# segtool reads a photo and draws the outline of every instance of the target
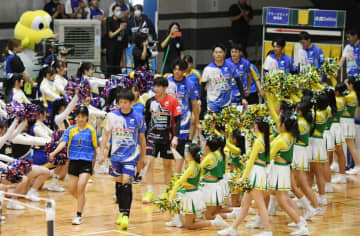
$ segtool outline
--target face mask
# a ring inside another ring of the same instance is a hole
[[[139,10],[135,10],[134,14],[135,16],[136,17],[140,17],[142,12]]]
[[[121,13],[120,11],[115,11],[114,14],[116,17],[120,17]]]

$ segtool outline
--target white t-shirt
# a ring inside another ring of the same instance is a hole
[[[357,57],[360,52],[359,51],[359,47],[355,47],[349,44],[345,46],[345,47],[342,54],[342,57],[346,58],[346,71],[348,75],[352,73],[351,72],[359,70],[359,67],[356,62]],[[354,50],[357,50],[357,52],[354,52]]]

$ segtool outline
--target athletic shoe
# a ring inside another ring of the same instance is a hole
[[[299,236],[308,235],[310,234],[308,228],[305,226],[301,226],[303,227],[299,227],[299,229],[289,234],[292,236]]]
[[[142,177],[140,175],[136,175],[134,179],[134,184],[137,184],[142,182]]]
[[[229,227],[227,228],[217,232],[219,234],[217,235],[224,236],[237,236],[238,234],[236,230],[232,227]]]
[[[9,201],[6,208],[10,210],[24,210],[25,208],[24,206],[20,205],[18,201],[14,200],[10,201]]]
[[[119,213],[118,217],[115,223],[118,225],[121,225],[122,221],[123,214],[121,213]]]
[[[254,221],[251,223],[246,225],[246,228],[250,229],[257,228],[263,228],[263,223],[262,225],[261,219],[259,215],[256,215]]]
[[[89,185],[91,183],[93,183],[93,181],[90,177],[88,181]]]
[[[74,225],[78,225],[82,224],[82,217],[77,217],[79,216],[75,217],[72,221],[73,226]]]
[[[325,186],[325,192],[328,193],[333,193],[334,192],[333,185],[332,187],[331,183],[326,183]]]
[[[212,225],[216,226],[217,227],[229,227],[228,223],[224,221],[224,220],[220,215],[216,215],[215,219],[211,221]]]
[[[311,188],[316,192],[318,192],[318,187],[319,186],[315,185]]]
[[[174,216],[174,218],[170,221],[165,223],[166,226],[169,227],[176,227],[180,228],[184,226],[179,217]]]
[[[36,190],[30,189],[27,194],[26,197],[27,199],[35,202],[39,202],[40,200],[38,194],[38,192]]]
[[[128,229],[129,221],[129,217],[125,215],[122,217],[121,224],[121,228],[122,230],[126,230]]]
[[[333,172],[339,172],[339,164],[337,162],[333,161],[332,165],[330,166],[330,170]]]
[[[297,224],[294,222],[292,222],[288,224],[288,227],[297,227]]]
[[[253,235],[255,236],[272,236],[273,235],[272,231],[264,231],[258,234]]]
[[[292,222],[288,224],[288,227],[296,227],[299,225],[294,222]],[[303,225],[307,226],[307,223],[304,217],[300,217],[300,219]],[[300,222],[299,224],[301,224]]]
[[[332,179],[331,183],[336,184],[346,184],[347,182],[346,178],[343,174],[339,174],[337,175]]]
[[[323,215],[324,214],[324,210],[326,209],[319,207],[317,208],[315,208],[316,214],[315,212],[315,216],[318,215]]]
[[[360,173],[360,166],[355,166],[354,168],[347,171],[346,170],[346,174],[355,175],[359,175]]]
[[[326,206],[328,204],[327,200],[325,196],[321,197],[323,196],[318,196],[318,201],[320,205]]]
[[[240,207],[234,207],[232,212],[231,213],[227,213],[226,216],[227,220],[228,219],[237,218],[235,217],[239,214],[240,210]]]
[[[53,182],[51,183],[47,186],[47,190],[57,192],[64,192],[64,188],[63,188],[56,183]]]
[[[148,204],[152,203],[152,202],[154,199],[154,193],[150,191],[147,191],[144,196],[142,200],[143,205],[144,204]]]
[[[311,219],[311,218],[317,214],[317,210],[311,207],[310,210],[305,210],[305,212],[304,216],[303,216],[305,220]]]

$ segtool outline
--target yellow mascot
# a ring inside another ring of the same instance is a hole
[[[36,44],[41,42],[41,40],[48,38],[53,38],[55,37],[53,32],[50,28],[50,24],[52,20],[51,16],[46,12],[42,10],[38,10],[34,11],[28,11],[24,12],[15,26],[14,35],[16,39],[21,40],[22,50],[18,55],[23,62],[27,72],[30,74],[31,78],[36,78],[41,67],[39,64],[34,51]]]

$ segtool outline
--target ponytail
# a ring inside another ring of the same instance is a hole
[[[296,113],[289,111],[284,111],[286,112],[282,112],[280,118],[280,123],[283,124],[284,124],[286,131],[290,133],[296,140],[298,140],[300,136],[300,132],[298,126],[297,116]]]
[[[200,163],[201,159],[201,150],[200,146],[194,143],[191,143],[189,147],[189,152],[192,156],[195,162]]]
[[[94,65],[90,62],[83,62],[78,69],[76,76],[79,78],[83,77],[84,72],[92,68],[94,68]]]
[[[316,123],[317,111],[320,110],[325,110],[329,105],[329,99],[325,91],[320,91],[318,94],[313,97],[312,101],[314,105],[314,116],[313,125],[311,133],[312,136],[316,128]],[[336,106],[336,102],[335,100],[335,104]]]
[[[255,120],[255,124],[257,124],[258,128],[261,133],[263,133],[264,137],[265,149],[265,156],[268,157],[269,157],[270,151],[270,129],[269,122],[266,117],[256,117]]]
[[[335,116],[337,112],[336,99],[335,92],[333,88],[332,87],[328,87],[326,88],[329,104],[329,105],[331,108],[332,117],[333,116]]]
[[[245,138],[243,134],[240,130],[237,129],[232,132],[232,137],[235,138],[236,142],[236,146],[240,149],[242,155],[243,154],[245,153],[246,146],[245,143]]]

